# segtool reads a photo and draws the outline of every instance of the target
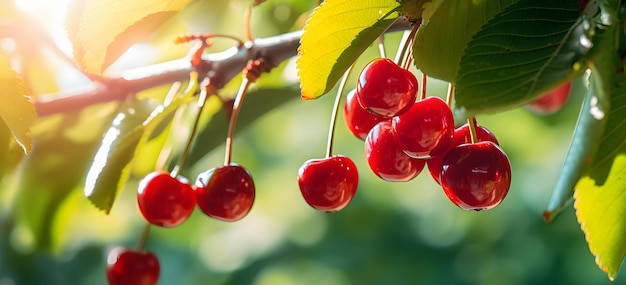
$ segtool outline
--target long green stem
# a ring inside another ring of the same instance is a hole
[[[341,81],[339,85],[336,97],[334,102],[333,109],[330,122],[329,129],[326,153],[326,157],[330,157],[332,154],[333,145],[334,137],[334,132],[338,115],[340,108],[340,104],[342,95],[349,76],[352,70],[354,65],[351,65],[345,72]]]
[[[244,77],[234,101],[231,115],[229,123],[228,133],[227,133],[225,153],[224,165],[230,165],[231,162],[232,144],[236,123],[239,113],[242,102],[246,94],[251,82],[248,78]]]
[[[143,251],[144,248],[148,237],[150,228],[151,228],[151,224],[150,223],[146,223],[146,225],[143,230],[140,238],[137,245],[137,251]]]
[[[448,88],[446,99],[446,102],[448,106],[451,106],[452,104],[453,95],[454,91],[454,85],[451,83],[449,83]]]
[[[477,134],[476,129],[476,122],[474,117],[467,119],[469,126],[470,133],[471,137],[471,143],[473,144],[478,142]]]

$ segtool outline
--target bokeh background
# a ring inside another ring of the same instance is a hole
[[[296,179],[298,169],[305,160],[324,156],[329,122],[334,97],[329,95],[315,101],[300,100],[293,60],[285,63],[261,79],[252,89],[250,95],[268,96],[251,104],[243,104],[242,117],[267,101],[276,106],[249,125],[237,129],[232,160],[251,170],[256,183],[257,199],[251,213],[239,222],[229,223],[213,220],[196,211],[186,223],[174,229],[152,228],[146,247],[157,255],[161,262],[161,284],[254,284],[261,285],[326,284],[610,284],[608,278],[594,263],[570,203],[553,224],[545,224],[542,216],[564,161],[585,89],[583,77],[575,79],[570,99],[563,109],[555,115],[537,116],[524,108],[478,117],[478,122],[494,132],[512,162],[513,180],[509,194],[503,203],[491,211],[469,212],[459,209],[448,200],[426,170],[413,181],[402,183],[384,182],[371,173],[364,158],[363,143],[348,132],[340,115],[335,135],[335,152],[352,157],[360,171],[360,183],[356,197],[343,211],[331,214],[318,212],[309,207],[300,196]],[[133,175],[108,216],[97,210],[83,197],[80,187],[76,188],[55,213],[57,221],[50,233],[59,245],[52,251],[41,250],[32,244],[36,238],[13,220],[16,178],[5,178],[0,185],[0,217],[3,221],[0,249],[0,285],[61,284],[106,284],[104,272],[106,252],[114,246],[135,246],[145,225],[137,209],[134,195],[138,180],[154,167],[155,148],[162,145],[161,140],[142,153],[133,166]],[[246,1],[205,0],[193,2],[189,7],[134,47],[106,72],[114,76],[128,69],[182,57],[189,46],[173,45],[172,40],[177,34],[215,32],[242,36],[242,17]],[[254,10],[252,27],[255,37],[265,37],[301,29],[308,13],[316,6],[315,1],[289,0],[270,0]],[[21,0],[16,5],[43,23],[64,51],[71,53],[71,46],[64,38],[63,25],[65,1]],[[192,179],[200,172],[222,163],[225,149],[221,143],[215,148],[202,147],[225,139],[224,135],[205,131],[195,143],[190,165],[182,173]],[[49,93],[83,83],[81,78],[67,72],[33,85],[36,92]],[[429,79],[427,95],[445,97],[447,83]],[[386,51],[393,57],[402,33],[393,33],[385,36]],[[185,138],[188,120],[175,121],[172,134],[180,140]],[[377,47],[371,47],[356,64],[356,70],[378,55]],[[143,97],[162,98],[169,87],[165,86],[138,94]],[[39,64],[51,70],[60,70],[59,62],[43,56]],[[220,93],[232,97],[239,83],[237,78]],[[206,52],[220,51],[230,46],[231,42],[219,42]],[[209,124],[216,118],[206,115],[202,123]],[[353,89],[355,78],[353,74],[348,87]],[[56,177],[36,177],[44,182]],[[626,283],[620,276],[613,284]]]

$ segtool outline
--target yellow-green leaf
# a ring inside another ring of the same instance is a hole
[[[1,54],[0,55],[0,117],[9,129],[13,137],[26,153],[30,152],[31,146],[30,130],[36,119],[36,113],[25,86],[23,82],[9,64],[8,59]]]
[[[297,61],[298,71],[302,92],[303,99],[315,99],[325,94],[332,88],[347,69],[369,45],[393,23],[398,16],[396,11],[399,7],[399,3],[395,0],[363,0],[359,1],[343,0],[328,0],[313,11],[306,24],[299,49],[299,57]]]
[[[618,155],[614,161],[608,177],[604,184],[599,187],[592,178],[585,177],[578,182],[574,195],[576,214],[592,254],[596,257],[596,262],[600,268],[606,272],[611,280],[615,278],[626,253],[626,155]]]
[[[114,0],[88,0],[77,9],[81,11],[80,20],[68,23],[68,31],[77,31],[75,36],[69,35],[74,41],[74,45],[77,52],[75,55],[88,72],[97,73],[101,72],[118,58],[133,44],[145,38],[168,19],[189,4],[192,0],[172,0],[168,1],[150,0],[136,0],[132,1]],[[78,24],[78,28],[69,25]]]

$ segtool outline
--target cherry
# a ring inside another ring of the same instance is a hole
[[[161,171],[156,171],[149,174],[140,182],[138,190],[137,199],[139,209],[144,218],[150,223],[162,227],[172,227],[177,226],[184,222],[192,213],[196,205],[195,198],[194,188],[186,182],[183,178],[179,179],[172,177],[169,173]]]
[[[494,143],[490,141],[485,141],[472,144],[462,144],[450,150],[442,160],[441,184],[445,194],[451,201],[462,209],[478,211],[491,209],[500,204],[508,193],[511,181],[511,170],[509,161],[505,153]]]
[[[538,114],[545,115],[553,114],[560,110],[567,100],[568,99],[571,87],[571,82],[566,82],[568,83],[563,84],[555,89],[547,93],[535,101],[525,106],[530,110]]]
[[[362,107],[370,112],[389,118],[399,114],[405,111],[415,102],[417,94],[418,84],[416,77],[409,71],[401,68],[391,60],[386,58],[378,58],[368,63],[360,73],[357,84],[357,100]]]
[[[252,178],[248,170],[237,164],[232,163],[229,165],[224,165],[212,168],[198,175],[196,182],[196,200],[199,207],[207,216],[221,220],[230,222],[239,220],[245,216],[251,210],[255,197],[255,186]]]
[[[389,181],[409,181],[418,175],[424,167],[426,161],[410,157],[401,149],[396,144],[393,133],[392,124],[389,120],[377,124],[369,133],[365,140],[365,152],[366,158],[371,170],[378,176],[383,179]]]
[[[152,285],[157,284],[160,272],[160,266],[157,258],[153,253],[148,251],[144,252],[139,252],[123,247],[118,247],[109,252],[107,259],[107,265],[106,274],[109,285]]]
[[[578,2],[579,10],[582,11],[586,8],[588,1],[589,0],[578,0]]]
[[[345,101],[343,111],[344,117],[344,121],[349,130],[358,138],[364,140],[367,136],[370,130],[379,122],[389,120],[389,119],[369,112],[362,108],[357,101],[356,96],[356,90],[354,89],[349,92]]]
[[[447,150],[442,154],[427,160],[428,169],[431,175],[437,183],[440,183],[440,178],[442,167],[442,162],[443,158],[448,151],[457,146],[463,144],[471,142],[471,137],[469,124],[467,123],[455,129],[454,132],[453,138],[449,145]],[[476,126],[477,140],[480,141],[491,141],[499,145],[499,143],[496,138],[494,134],[486,128],[482,126]]]
[[[353,161],[348,157],[341,155],[337,155],[321,159],[311,159],[305,162],[300,168],[298,174],[298,182],[301,193],[306,202],[312,207],[320,211],[333,212],[343,209],[352,199],[356,192],[358,184],[358,171]]]
[[[452,112],[446,102],[437,97],[429,97],[415,103],[404,113],[392,119],[394,132],[396,141],[401,148],[411,157],[425,159],[433,157],[443,153],[452,139],[454,130],[454,120]]]

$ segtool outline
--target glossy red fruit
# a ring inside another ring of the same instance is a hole
[[[134,251],[128,248],[118,247],[109,252],[107,259],[107,263],[106,274],[109,285],[152,285],[157,284],[160,272],[160,266],[157,257],[150,251],[142,252]]]
[[[571,82],[566,82],[568,83],[563,84],[557,88],[547,93],[535,101],[525,106],[530,110],[538,114],[545,115],[553,114],[560,110],[566,102],[569,96],[571,88]]]
[[[412,158],[405,154],[403,150],[398,147],[395,141],[392,128],[391,121],[385,121],[378,124],[370,131],[365,141],[365,154],[369,167],[376,175],[385,180],[394,182],[409,181],[418,175],[423,170],[426,160]]]
[[[585,9],[589,1],[590,0],[578,0],[578,2],[579,10],[582,11]]]
[[[352,199],[356,192],[358,184],[358,171],[353,161],[348,157],[341,155],[336,155],[331,157],[320,159],[311,159],[305,162],[300,168],[298,174],[298,182],[301,193],[306,202],[312,207],[318,210],[328,212],[334,212],[343,209]]]
[[[255,197],[255,186],[252,178],[249,172],[242,166],[235,164],[231,164],[227,166],[221,166],[210,169],[198,175],[195,183],[196,187],[196,198],[197,204],[202,211],[210,217],[229,222],[240,220],[251,210]]]
[[[343,111],[345,124],[352,134],[353,134],[358,138],[364,140],[367,136],[370,130],[378,123],[384,121],[389,121],[390,119],[368,112],[360,106],[356,99],[356,90],[354,89],[349,92],[345,101]]]
[[[163,227],[173,227],[182,224],[192,213],[196,205],[194,189],[190,184],[173,177],[169,173],[161,171],[157,171],[149,174],[140,182],[137,195],[137,200],[139,209],[144,218],[151,224]]]
[[[509,161],[507,156],[495,143],[488,141],[484,141],[473,144],[463,144],[456,147],[449,151],[445,156],[442,162],[441,184],[445,194],[451,201],[462,209],[478,211],[491,209],[500,204],[507,194],[511,183],[511,170]]]
[[[446,150],[453,136],[454,128],[454,120],[452,112],[446,102],[437,97],[429,97],[415,103],[407,112],[393,118],[393,127],[396,141],[400,147],[410,156],[415,158],[426,159],[442,154]]]
[[[407,110],[415,102],[417,94],[418,84],[416,77],[409,71],[401,68],[391,60],[386,58],[378,58],[368,63],[360,73],[357,84],[357,100],[362,107],[370,112],[389,118],[399,114]]]
[[[442,167],[441,167],[443,158],[448,151],[457,146],[463,144],[471,142],[471,136],[468,123],[461,126],[455,129],[452,141],[450,143],[447,150],[442,154],[427,160],[428,169],[431,175],[437,183],[440,183],[440,178]],[[491,141],[498,145],[500,144],[497,139],[493,133],[486,128],[482,126],[476,126],[477,140],[480,141]]]

